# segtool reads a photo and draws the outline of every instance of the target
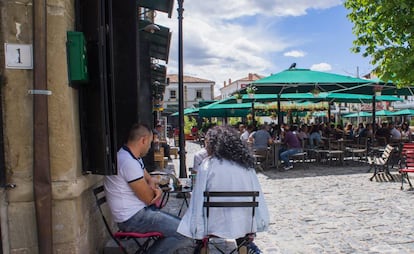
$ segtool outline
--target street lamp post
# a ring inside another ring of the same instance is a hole
[[[184,0],[178,0],[178,9],[177,7],[178,15],[178,64],[179,62],[178,71],[178,81],[179,103],[179,151],[180,163],[179,178],[187,178],[186,159],[185,143],[184,128],[184,95],[183,72],[183,13],[184,9],[183,8],[183,4]]]

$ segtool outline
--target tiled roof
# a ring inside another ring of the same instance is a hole
[[[195,77],[189,76],[184,75],[183,78],[183,82],[186,83],[215,83],[214,81],[203,79]],[[170,81],[170,83],[178,83],[178,75],[176,74],[168,74],[167,77]]]
[[[261,79],[265,77],[265,76],[260,75],[255,73],[252,73],[251,76],[249,76],[242,78],[236,81],[253,81]]]

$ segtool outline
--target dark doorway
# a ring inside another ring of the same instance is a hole
[[[83,169],[96,174],[116,174],[116,152],[124,143],[130,127],[137,122],[143,122],[151,126],[153,121],[152,112],[152,96],[150,82],[150,57],[145,49],[148,45],[140,37],[138,25],[138,10],[137,1],[93,0],[77,0],[77,30],[84,33],[87,43],[89,75],[90,79],[88,83],[79,86],[81,135],[82,143]]]

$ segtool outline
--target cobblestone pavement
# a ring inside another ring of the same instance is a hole
[[[367,173],[368,167],[364,165],[329,166],[312,163],[306,163],[302,165],[296,165],[294,169],[283,172],[276,170],[269,170],[258,174],[259,180],[262,186],[270,213],[270,226],[267,232],[258,233],[255,241],[264,253],[408,253],[414,253],[414,191],[400,190],[400,177],[396,172],[392,172],[397,181],[393,182],[388,179],[379,177],[372,181],[368,180],[372,173]],[[201,147],[191,142],[186,142],[187,156],[187,167],[192,166],[192,154]],[[165,209],[176,214],[183,199],[172,198]],[[179,170],[179,160],[173,160],[175,170]]]

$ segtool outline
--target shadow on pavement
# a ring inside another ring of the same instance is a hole
[[[282,167],[278,169],[274,168],[269,169],[264,171],[260,173],[272,179],[300,178],[309,177],[331,176],[334,175],[345,175],[360,174],[368,180],[371,175],[372,177],[372,172],[368,172],[369,166],[364,164],[358,165],[319,165],[315,163],[305,163],[303,164],[297,165],[296,164],[294,168],[287,171],[284,171]],[[402,180],[398,173],[393,173],[393,177],[398,181],[397,179]],[[380,177],[378,181],[384,181],[386,180]]]

